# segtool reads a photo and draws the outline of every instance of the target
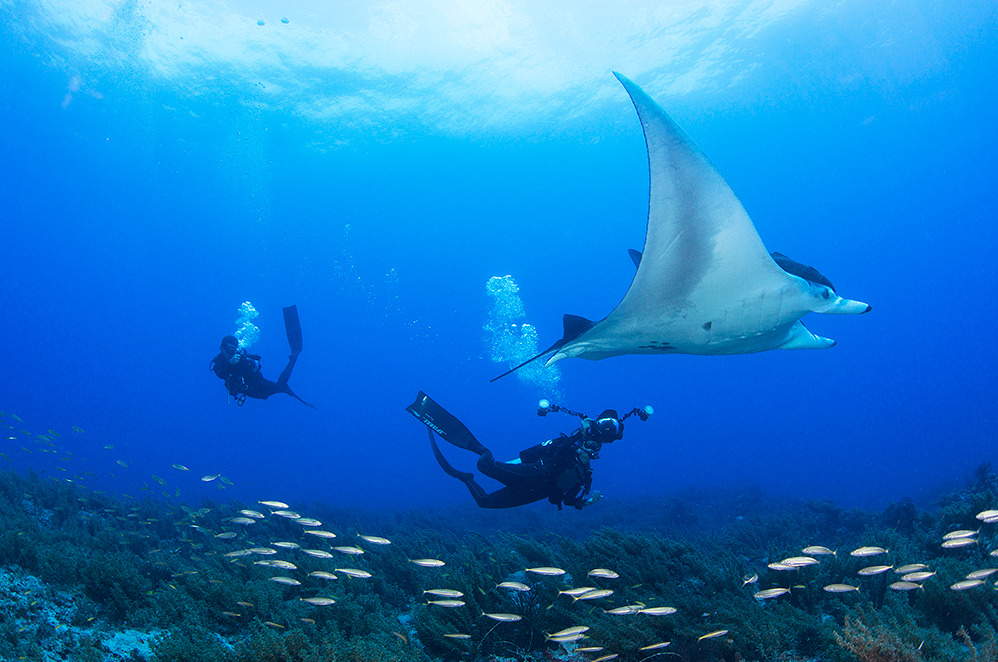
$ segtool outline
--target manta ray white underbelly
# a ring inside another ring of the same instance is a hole
[[[617,307],[598,323],[568,314],[564,318],[564,337],[535,358],[554,352],[546,364],[573,357],[596,360],[624,354],[653,354],[676,353],[711,355],[752,353],[776,349],[819,349],[834,346],[834,341],[811,334],[799,320],[808,313],[858,314],[870,311],[868,304],[839,297],[826,279],[816,271],[777,254],[769,255],[745,210],[723,177],[673,119],[635,83],[615,72],[631,98],[643,127],[648,152],[650,188],[646,239],[632,284]]]

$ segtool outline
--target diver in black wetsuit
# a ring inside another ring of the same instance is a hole
[[[650,407],[635,409],[620,418],[614,410],[606,410],[597,418],[593,419],[542,400],[537,413],[542,416],[551,411],[563,411],[583,418],[583,425],[568,436],[564,434],[520,452],[518,459],[507,462],[496,462],[491,451],[482,445],[461,422],[421,391],[416,400],[407,410],[427,426],[434,456],[447,474],[464,482],[478,505],[483,508],[508,508],[520,506],[546,498],[561,510],[563,504],[579,509],[600,499],[599,491],[589,498],[592,481],[591,459],[598,459],[602,444],[621,439],[623,434],[623,420],[635,413],[644,421],[654,412]],[[488,494],[475,480],[473,473],[461,472],[450,465],[435,442],[434,432],[449,443],[480,455],[476,465],[481,473],[504,484],[502,488]]]
[[[241,406],[247,397],[258,399],[265,399],[276,393],[286,393],[315,410],[315,406],[303,400],[292,391],[287,384],[302,348],[302,334],[296,306],[283,308],[285,327],[291,352],[288,363],[276,382],[265,379],[260,372],[261,368],[260,355],[250,354],[239,348],[237,339],[233,336],[224,336],[221,342],[220,353],[213,358],[209,367],[224,382],[228,393],[235,398],[237,404]]]

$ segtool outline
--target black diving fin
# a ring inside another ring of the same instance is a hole
[[[299,396],[293,392],[286,384],[284,392],[296,399],[303,404],[308,407],[317,410],[318,408],[313,404],[304,400]]]
[[[473,480],[475,474],[466,472],[462,472],[453,467],[446,459],[443,455],[435,441],[433,431],[427,427],[429,439],[433,452],[435,458],[445,473],[466,483]]]
[[[444,409],[423,392],[420,391],[414,403],[408,406],[406,410],[427,426],[431,431],[436,433],[444,440],[460,448],[468,450],[480,455],[488,451],[474,436],[463,423]]]
[[[289,345],[292,355],[296,356],[302,352],[302,334],[299,317],[297,311],[296,305],[283,308],[284,321]]]

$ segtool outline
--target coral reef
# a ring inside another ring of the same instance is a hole
[[[616,653],[620,660],[637,662],[667,653],[689,662],[815,660],[877,662],[991,660],[997,656],[998,603],[989,566],[997,565],[994,525],[980,522],[975,515],[996,504],[994,474],[985,466],[965,489],[943,495],[934,510],[920,510],[907,500],[893,504],[881,514],[841,509],[828,502],[786,502],[751,491],[728,495],[688,493],[667,498],[659,510],[636,504],[602,504],[590,527],[572,531],[561,517],[519,511],[519,525],[496,527],[495,515],[473,511],[373,514],[313,506],[307,516],[338,537],[334,541],[279,510],[229,501],[188,504],[99,494],[70,482],[32,473],[0,472],[0,656],[4,659],[145,660],[167,662],[462,660],[583,660]],[[927,565],[928,576],[899,589],[901,565]],[[561,642],[550,635],[569,628],[583,628]],[[356,536],[357,530],[386,537],[373,542]],[[829,553],[801,551],[811,545],[827,546]],[[429,590],[458,595],[449,602]],[[438,559],[444,563],[413,563],[409,559]],[[850,554],[864,545],[871,557]],[[799,567],[780,562],[804,557]]]

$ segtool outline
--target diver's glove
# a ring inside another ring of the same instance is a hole
[[[603,496],[600,491],[596,491],[591,496],[584,500],[582,505],[586,506],[594,504],[601,500]]]
[[[242,357],[242,350],[238,348],[230,359],[229,357],[229,363],[232,365],[237,365],[240,361]]]

